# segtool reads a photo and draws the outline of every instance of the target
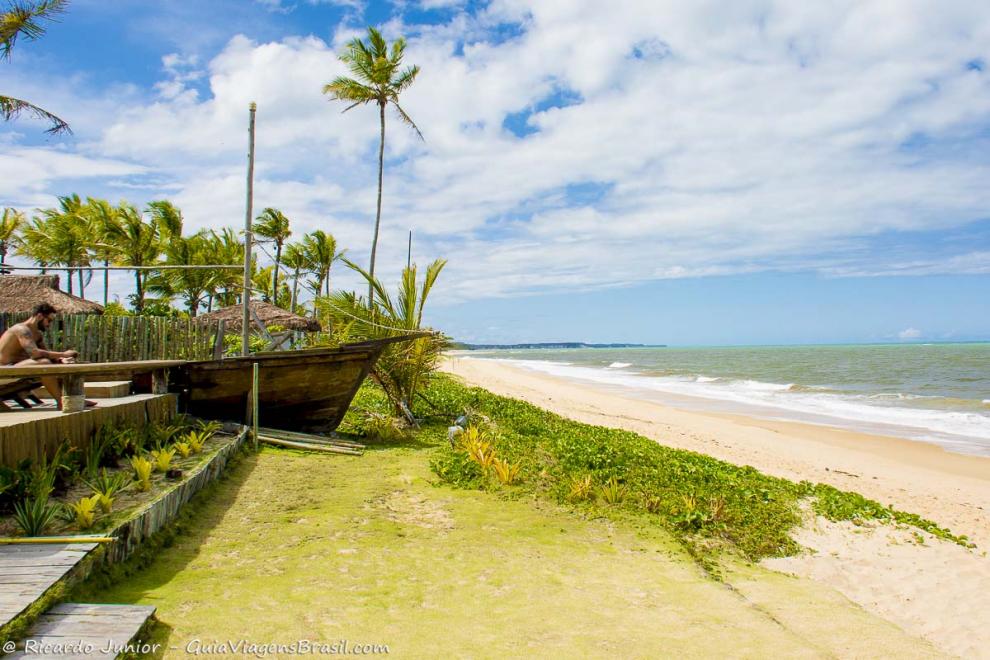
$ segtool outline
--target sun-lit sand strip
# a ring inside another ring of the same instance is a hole
[[[825,482],[926,517],[972,539],[979,547],[973,552],[923,534],[883,527],[877,530],[813,519],[797,536],[799,542],[813,551],[801,557],[770,561],[775,568],[825,582],[864,607],[896,623],[909,632],[928,639],[947,652],[975,658],[990,653],[990,629],[980,623],[990,609],[990,495],[990,459],[950,453],[931,444],[797,423],[760,420],[741,416],[680,410],[622,393],[616,389],[577,383],[496,361],[451,356],[442,369],[489,391],[527,401],[577,421],[631,430],[670,446],[696,451],[784,478]]]

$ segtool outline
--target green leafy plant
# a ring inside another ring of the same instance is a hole
[[[75,522],[78,528],[82,530],[88,529],[93,525],[96,515],[96,508],[99,502],[101,496],[98,494],[91,497],[84,497],[72,504],[70,506],[75,515]]]
[[[173,457],[175,453],[175,449],[169,448],[170,449],[163,448],[158,450],[153,450],[150,452],[154,463],[154,467],[157,472],[166,472],[169,468]]]
[[[14,521],[26,536],[40,536],[56,517],[60,508],[57,505],[50,503],[47,496],[36,496],[16,504],[14,508]]]
[[[123,472],[119,472],[109,475],[104,467],[94,479],[84,479],[84,483],[92,489],[95,495],[99,496],[98,502],[103,513],[107,514],[111,512],[115,494],[123,490],[129,486],[131,482],[127,474]]]
[[[521,467],[518,463],[514,464],[510,464],[505,460],[494,458],[491,464],[492,469],[499,482],[504,485],[510,485],[515,483],[520,472]]]
[[[187,444],[192,452],[197,454],[201,452],[206,441],[209,439],[210,435],[204,430],[198,431],[189,431],[184,437],[184,444]]]
[[[362,429],[366,438],[373,439],[384,443],[401,442],[409,439],[410,433],[405,423],[400,419],[391,415],[374,412],[367,412],[365,416]]]
[[[577,502],[590,499],[592,495],[593,480],[591,474],[586,474],[582,476],[576,476],[571,477],[568,487],[568,491],[567,498],[571,501]]]
[[[134,472],[135,481],[138,483],[138,491],[147,492],[151,487],[151,475],[153,467],[152,462],[142,456],[133,456],[130,462]]]
[[[187,442],[180,442],[175,443],[174,447],[183,459],[189,457],[192,451],[191,445]]]
[[[599,492],[604,502],[611,505],[619,504],[625,499],[626,493],[626,487],[613,475],[603,484],[599,488]]]

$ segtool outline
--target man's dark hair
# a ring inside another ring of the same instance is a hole
[[[45,302],[43,302],[34,306],[32,312],[32,316],[40,314],[47,316],[51,314],[56,314],[57,310],[50,304]]]

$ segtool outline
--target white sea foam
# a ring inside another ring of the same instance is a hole
[[[613,362],[606,368],[613,369],[620,369],[632,366],[631,363],[619,362]]]
[[[887,394],[880,396],[873,394],[851,395],[820,391],[807,387],[750,380],[721,379],[702,376],[650,376],[621,371],[538,360],[505,360],[512,364],[554,376],[634,389],[707,399],[718,407],[716,402],[729,402],[736,408],[751,409],[754,414],[827,424],[866,431],[933,441],[955,451],[967,453],[990,454],[990,415],[979,412],[944,410],[914,406],[898,406],[894,402],[900,399],[922,399],[927,397]],[[982,401],[990,405],[990,398]]]

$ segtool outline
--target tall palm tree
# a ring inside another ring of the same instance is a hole
[[[42,20],[53,20],[64,11],[68,0],[18,0],[8,4],[8,8],[0,13],[0,60],[9,60],[11,52],[18,38],[34,40],[42,36],[45,31]],[[24,113],[48,122],[51,127],[45,131],[51,134],[71,133],[69,125],[59,117],[39,107],[21,99],[0,95],[0,115],[5,121],[9,121]]]
[[[330,271],[333,263],[343,258],[346,251],[338,252],[335,238],[330,234],[321,230],[317,230],[307,234],[303,238],[301,248],[305,259],[308,264],[308,269],[316,278],[312,283],[311,289],[315,296],[330,294]]]
[[[254,233],[272,241],[275,246],[275,267],[272,273],[271,291],[278,292],[278,278],[282,255],[283,246],[291,235],[289,219],[279,210],[270,207],[265,209],[257,218],[253,228]]]
[[[359,38],[352,39],[340,58],[348,67],[355,78],[340,76],[324,86],[323,92],[333,99],[350,103],[343,113],[359,105],[376,104],[379,110],[380,128],[380,141],[378,159],[378,186],[376,216],[370,259],[369,275],[374,279],[377,246],[381,217],[385,136],[385,110],[388,105],[392,105],[402,121],[412,128],[422,140],[422,134],[411,118],[399,105],[399,95],[413,83],[420,70],[416,65],[401,69],[406,42],[401,36],[393,42],[390,49],[387,42],[378,30],[369,26],[367,44]],[[374,290],[369,282],[369,307],[373,306]]]
[[[12,247],[17,239],[17,231],[25,221],[25,217],[24,213],[13,208],[3,208],[2,218],[0,216],[0,274],[6,274],[8,271],[4,268],[6,256],[10,247]]]

